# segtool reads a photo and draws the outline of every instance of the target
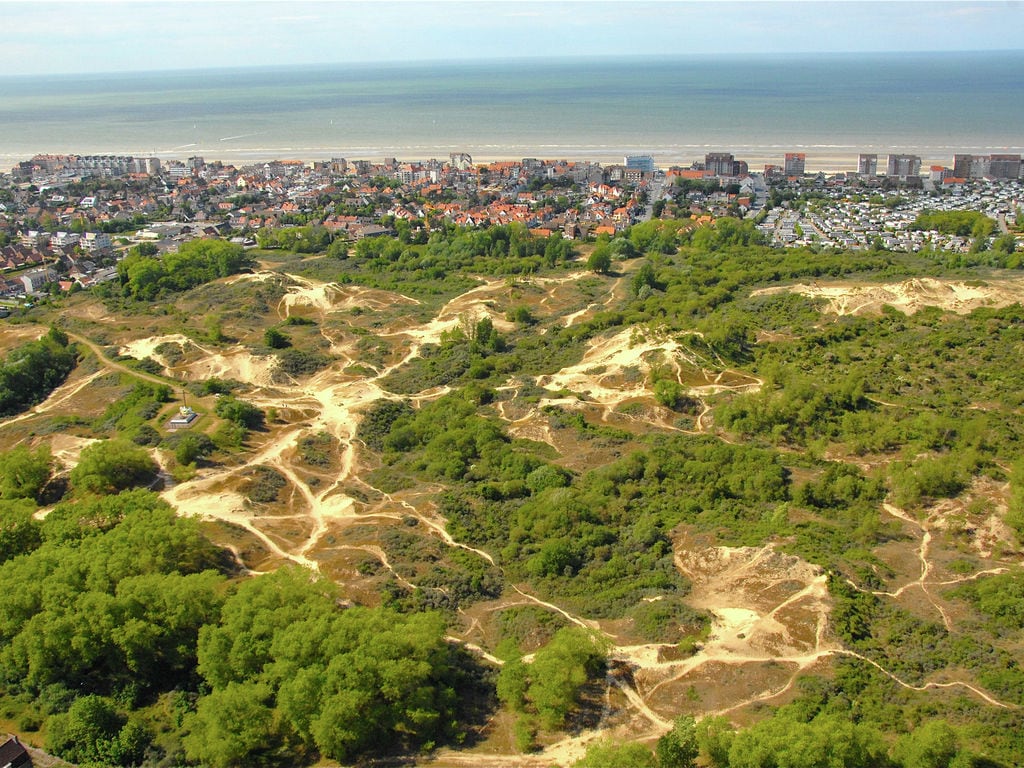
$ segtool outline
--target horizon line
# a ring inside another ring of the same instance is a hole
[[[454,65],[480,63],[495,64],[558,63],[599,59],[603,61],[673,61],[727,59],[737,60],[766,58],[789,59],[809,57],[894,56],[902,57],[925,56],[947,56],[1024,54],[1024,48],[953,49],[905,49],[769,51],[687,52],[636,54],[589,54],[553,55],[548,54],[512,56],[432,58],[315,62],[275,64],[210,65],[124,70],[80,70],[48,72],[0,73],[0,81],[18,79],[93,76],[123,76],[173,74],[211,72],[242,72],[246,71],[330,69],[340,67],[353,67],[366,69],[426,65]]]

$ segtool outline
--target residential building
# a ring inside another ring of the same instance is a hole
[[[471,168],[473,164],[472,156],[468,153],[450,153],[450,162],[452,167],[458,170],[467,170]]]
[[[626,168],[633,169],[638,169],[645,173],[653,173],[655,170],[655,164],[653,156],[649,155],[625,155],[623,162]]]
[[[888,154],[887,175],[890,177],[896,177],[903,179],[920,176],[921,159],[918,155],[902,154]]]
[[[1021,177],[1021,154],[992,154],[989,159],[989,175],[994,178],[999,179],[1017,179]]]
[[[878,169],[878,156],[874,153],[861,153],[858,158],[858,174],[864,176],[873,176],[877,175]]]
[[[794,176],[801,177],[805,174],[805,162],[806,158],[805,153],[791,153],[785,153],[784,168],[784,175],[788,177]]]
[[[44,285],[55,281],[57,277],[55,272],[51,269],[47,268],[40,268],[21,274],[20,278],[26,294],[31,294],[38,293]]]
[[[99,232],[86,232],[78,242],[84,251],[93,252],[112,249],[112,241],[110,237],[107,233]]]
[[[954,154],[953,177],[968,179],[979,179],[983,178],[989,174],[989,156],[966,154]]]
[[[732,176],[735,172],[735,159],[732,153],[716,152],[705,154],[705,170],[715,176]]]
[[[0,768],[31,768],[32,764],[31,758],[24,746],[23,746],[15,735],[0,745]]]

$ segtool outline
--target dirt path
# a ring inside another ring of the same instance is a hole
[[[83,344],[91,350],[100,364],[109,369],[118,371],[149,382],[161,385],[175,387],[178,383],[173,380],[156,376],[143,371],[139,371],[119,362],[110,359],[104,354],[102,349],[94,342],[79,334],[72,332],[67,332],[68,337],[79,343]]]
[[[838,655],[845,655],[860,659],[874,667],[903,688],[920,692],[932,689],[952,688],[961,687],[973,693],[986,702],[999,708],[1017,710],[1022,709],[1017,705],[1011,704],[1000,701],[984,691],[969,683],[958,680],[942,683],[929,682],[921,686],[912,685],[905,682],[873,660],[851,650],[841,649],[834,652]]]
[[[873,590],[865,590],[850,580],[846,581],[857,590],[879,596],[898,598],[910,589],[920,589],[928,601],[940,616],[947,631],[952,631],[953,627],[952,620],[945,608],[928,588],[932,586],[945,586],[973,579],[985,573],[996,573],[1006,571],[1004,568],[986,570],[964,578],[941,582],[929,580],[933,565],[929,555],[932,533],[926,525],[896,506],[886,502],[882,506],[887,513],[917,529],[921,533],[920,543],[914,552],[920,563],[920,571],[917,578],[893,591]]]

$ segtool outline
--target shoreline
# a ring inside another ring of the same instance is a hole
[[[451,153],[468,152],[476,165],[520,160],[529,156],[548,161],[596,162],[604,166],[622,163],[624,156],[632,154],[651,155],[657,168],[688,167],[710,152],[730,152],[739,160],[747,162],[751,173],[761,172],[767,164],[782,166],[786,152],[803,152],[806,156],[806,173],[840,173],[857,171],[859,153],[877,154],[879,167],[884,168],[888,154],[913,154],[921,157],[922,173],[931,165],[953,166],[953,154],[1024,154],[1024,146],[925,146],[909,144],[886,148],[817,145],[820,150],[804,145],[736,146],[705,144],[654,148],[634,146],[611,147],[607,146],[470,146],[442,145],[430,147],[422,145],[386,147],[248,147],[230,148],[193,144],[164,149],[56,148],[34,152],[0,151],[0,172],[5,172],[38,154],[97,155],[156,157],[163,161],[173,160],[184,161],[193,156],[200,156],[207,162],[220,162],[238,167],[277,161],[323,162],[336,158],[377,162],[392,157],[403,163],[422,163],[434,159],[446,161]]]

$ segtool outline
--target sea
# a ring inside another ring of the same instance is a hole
[[[728,151],[757,169],[761,163],[782,163],[785,152],[805,152],[808,170],[855,170],[858,153],[878,153],[880,169],[887,153],[914,153],[928,163],[951,165],[953,153],[1024,153],[1024,51],[964,53],[725,55],[535,59],[306,66],[40,76],[0,76],[0,168],[6,169],[38,153],[112,154],[221,160],[239,165],[276,159],[324,160],[328,158],[426,160],[464,151],[480,161],[529,157],[620,162],[626,154],[651,154],[658,166],[688,165],[710,151]]]

